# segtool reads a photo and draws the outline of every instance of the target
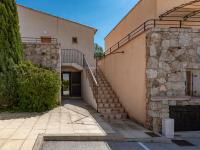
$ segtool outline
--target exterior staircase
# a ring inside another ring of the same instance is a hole
[[[76,64],[76,66],[80,66],[83,67],[86,72],[87,77],[89,81],[97,106],[97,111],[106,119],[125,119],[127,118],[127,114],[125,110],[120,102],[118,97],[112,88],[110,84],[109,84],[100,68],[97,65],[97,69],[93,70],[93,68],[88,63],[86,58],[82,52],[78,50],[74,49],[62,49],[62,66],[64,66],[70,64]]]
[[[106,79],[103,73],[100,69],[101,68],[97,67],[97,71],[94,73],[98,83],[98,90],[96,90],[95,94],[94,92],[97,104],[97,111],[106,119],[125,119],[127,118],[127,114],[125,111],[125,110],[122,105],[119,101],[119,99],[117,95],[116,95],[108,81]]]

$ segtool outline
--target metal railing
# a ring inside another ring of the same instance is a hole
[[[99,85],[98,86],[97,75],[97,71],[96,69],[96,73],[94,76],[94,71],[92,71],[91,67],[88,62],[86,58],[84,56],[84,67],[86,71],[86,74],[89,80],[90,85],[92,89],[93,94],[96,101],[97,101],[98,97]]]
[[[62,64],[75,63],[81,66],[83,66],[84,55],[81,51],[74,49],[63,49],[62,48],[61,53]]]
[[[86,74],[89,80],[89,82],[93,92],[93,94],[97,102],[98,96],[98,91],[99,87],[97,79],[97,69],[94,71],[96,71],[95,75],[94,72],[88,62],[86,58],[84,56],[84,67],[86,71]]]
[[[116,50],[117,50],[124,45],[138,36],[147,31],[150,29],[157,27],[161,27],[166,28],[166,27],[175,28],[188,28],[192,27],[197,28],[195,27],[200,27],[200,21],[191,21],[173,20],[163,20],[155,19],[151,19],[146,21],[145,22],[131,32],[123,38],[118,42],[105,51],[104,54],[106,56],[112,54],[114,54]]]
[[[57,38],[46,38],[46,40],[42,38],[27,37],[21,37],[22,42],[25,43],[35,43],[42,44],[40,43],[45,44],[58,44],[58,42]]]

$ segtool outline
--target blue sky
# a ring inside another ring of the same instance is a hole
[[[102,46],[104,46],[104,38],[112,29],[129,11],[138,1],[139,0],[17,0],[17,3],[26,6],[43,11],[68,19],[97,28],[99,30],[98,31],[95,37],[95,42],[101,45]]]

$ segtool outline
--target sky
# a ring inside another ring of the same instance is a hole
[[[104,39],[105,37],[133,7],[139,0],[16,0],[18,4],[20,4],[28,7],[46,12],[54,15],[78,22],[82,24],[88,25],[93,27],[97,29],[98,31],[95,36],[95,43],[97,43],[103,47],[104,47]]]

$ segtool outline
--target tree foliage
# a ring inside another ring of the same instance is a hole
[[[8,70],[11,65],[17,64],[21,61],[23,56],[23,52],[22,48],[20,35],[19,30],[19,22],[17,13],[17,9],[16,5],[15,0],[0,0],[0,55],[0,72],[3,72]]]
[[[102,58],[104,54],[103,52],[103,48],[99,45],[98,45],[96,42],[94,46],[95,52],[95,58]]]
[[[20,34],[19,29],[19,23],[16,4],[15,0],[0,0],[0,106],[6,106],[10,108],[16,107],[22,111],[43,111],[47,110],[51,108],[55,105],[58,95],[60,87],[60,81],[59,77],[57,73],[51,70],[36,66],[29,62],[25,62],[23,56],[23,52]]]

